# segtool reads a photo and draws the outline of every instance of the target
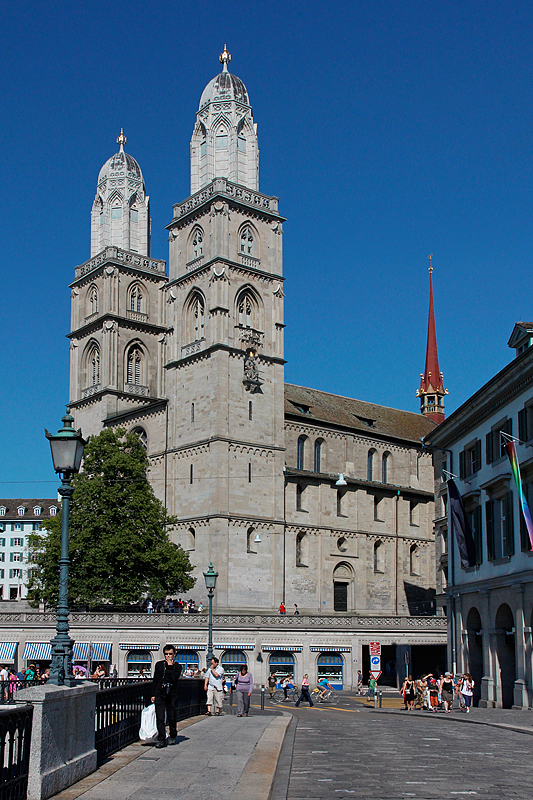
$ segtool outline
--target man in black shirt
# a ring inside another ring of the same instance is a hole
[[[181,674],[181,665],[175,662],[175,649],[173,645],[166,644],[163,650],[164,660],[156,663],[154,671],[154,696],[152,700],[155,705],[158,735],[157,748],[166,747],[165,712],[166,712],[169,729],[169,744],[174,745],[177,734],[176,705],[178,690],[178,680]]]

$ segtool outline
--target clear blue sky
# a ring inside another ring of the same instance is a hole
[[[166,258],[172,205],[189,195],[189,143],[201,91],[219,69],[218,55],[226,41],[233,58],[229,69],[247,84],[260,141],[260,190],[280,197],[280,211],[285,217],[286,381],[417,412],[416,390],[424,363],[428,299],[428,253],[433,253],[436,318],[440,363],[448,390],[447,411],[452,411],[513,356],[505,344],[516,320],[533,318],[530,283],[533,235],[532,142],[533,5],[530,0],[382,0],[346,2],[179,2],[15,2],[3,4],[0,154],[0,205],[3,288],[1,365],[3,374],[0,496],[53,496],[57,486],[43,429],[57,430],[68,396],[69,284],[76,266],[89,258],[90,213],[100,166],[117,150],[115,139],[122,125],[129,140],[126,149],[140,162],[151,199],[154,257]]]

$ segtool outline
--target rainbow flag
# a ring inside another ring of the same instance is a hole
[[[505,449],[507,453],[517,488],[523,514],[531,545],[531,550],[533,550],[533,522],[528,504],[524,495],[518,458],[514,441],[510,440],[505,445]]]

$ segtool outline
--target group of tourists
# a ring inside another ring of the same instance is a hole
[[[37,681],[42,682],[48,680],[50,673],[50,668],[48,667],[41,672],[39,665],[29,664],[26,669],[22,669],[17,672],[14,668],[4,664],[0,669],[0,702],[9,700],[17,689],[24,688],[24,683]]]
[[[155,601],[148,597],[143,603],[143,607],[146,613],[168,613],[191,614],[203,612],[203,603],[201,602],[197,605],[193,599],[187,600],[170,598],[163,600],[159,600]]]
[[[453,676],[449,671],[443,675],[437,677],[431,673],[421,676],[414,680],[412,675],[407,676],[400,690],[404,700],[405,710],[412,711],[416,706],[436,714],[440,710],[450,714],[454,707],[454,698],[457,698],[459,708],[469,714],[471,708],[475,682],[469,672],[459,676]]]

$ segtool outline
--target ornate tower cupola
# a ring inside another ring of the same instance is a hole
[[[427,345],[425,366],[425,370],[421,377],[420,389],[416,392],[421,404],[421,414],[427,416],[439,425],[445,418],[443,397],[449,392],[443,385],[443,375],[439,368],[434,311],[432,277],[433,269],[431,263],[432,257],[431,253],[429,270],[430,276],[430,295],[428,325]]]
[[[127,140],[122,129],[116,143],[120,145],[119,151],[106,162],[100,171],[98,179],[97,190],[91,213],[91,257],[111,246],[148,256],[150,255],[150,217],[149,198],[146,194],[143,176],[139,165],[135,159],[123,151]]]
[[[221,73],[211,80],[202,93],[196,122],[191,141],[191,195],[218,177],[223,177],[232,182],[253,190],[258,190],[259,156],[257,130],[245,85],[240,79],[228,72],[228,64],[232,58],[225,46],[220,58],[223,67]]]

